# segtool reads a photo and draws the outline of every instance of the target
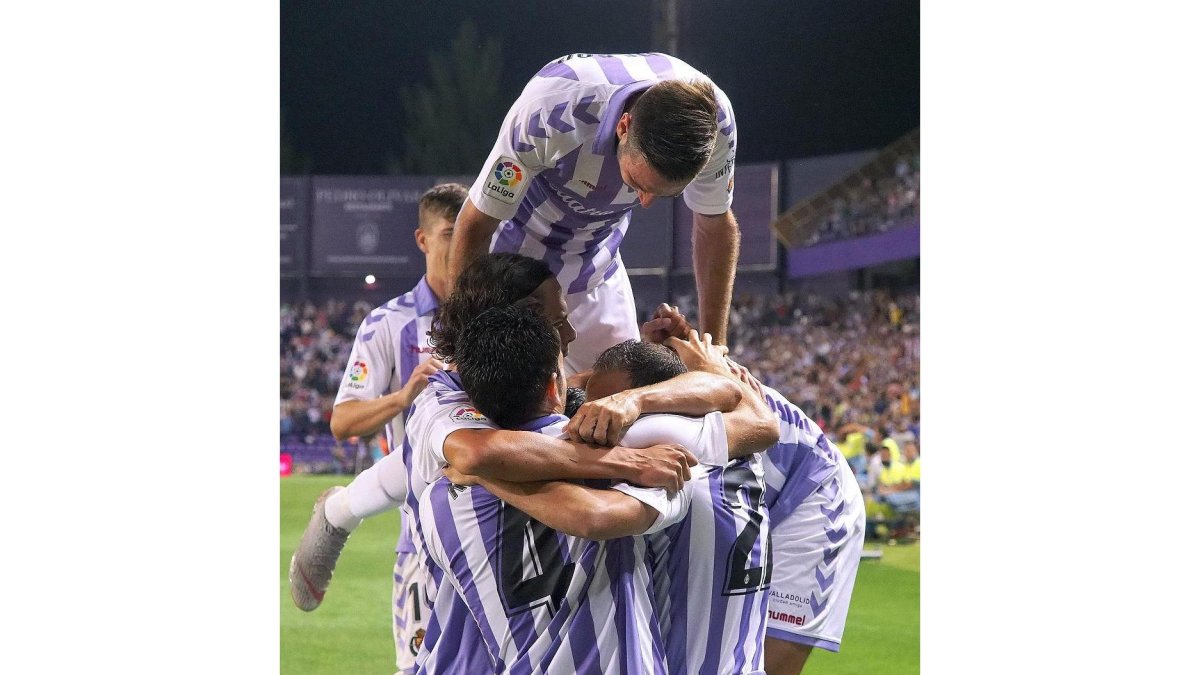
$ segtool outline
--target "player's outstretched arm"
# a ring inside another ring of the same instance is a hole
[[[640,415],[658,413],[672,413],[684,415],[701,416],[711,412],[728,412],[734,410],[742,400],[743,392],[738,383],[723,376],[697,371],[684,374],[659,383],[625,391],[585,403],[572,418],[564,430],[572,440],[603,445],[617,445]]]
[[[465,267],[473,260],[487,254],[491,239],[501,220],[490,216],[478,209],[469,198],[464,201],[462,209],[457,217],[451,240],[449,256],[449,278],[453,285]]]
[[[662,524],[662,520],[676,520],[680,510],[687,512],[682,493],[673,496],[667,513],[662,513],[655,507],[617,490],[591,488],[579,484],[561,481],[522,483],[478,478],[478,483],[497,497],[553,529],[562,533],[587,539],[604,540],[646,533],[656,523]]]
[[[711,334],[715,343],[725,345],[727,325],[740,242],[740,232],[732,211],[728,210],[724,214],[708,215],[693,213],[693,257],[699,309],[700,331]]]
[[[490,429],[459,429],[448,435],[443,444],[443,452],[448,463],[461,473],[490,479],[520,482],[559,479],[606,479],[624,481],[639,485],[679,490],[690,476],[689,467],[698,464],[696,457],[684,448],[661,446],[642,448],[615,447],[607,448],[561,439],[539,433]]]

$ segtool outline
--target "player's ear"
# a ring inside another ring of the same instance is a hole
[[[426,241],[426,234],[423,228],[417,227],[414,231],[414,235],[418,248],[424,253],[428,254],[428,245]]]
[[[623,139],[628,132],[631,119],[631,115],[626,111],[619,119],[616,128],[618,139]]]

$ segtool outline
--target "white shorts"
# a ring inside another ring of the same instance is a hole
[[[853,472],[843,458],[840,471],[835,472],[790,514],[771,525],[773,564],[768,611],[767,637],[818,647],[834,652],[839,650],[865,537],[865,505]]]
[[[416,553],[397,553],[392,596],[394,620],[393,624],[398,672],[403,675],[410,675],[416,671],[416,658],[424,638],[433,606],[429,586],[432,582],[428,571],[420,562],[420,556]]]
[[[612,276],[590,291],[565,295],[569,318],[577,333],[577,338],[569,345],[564,368],[568,376],[591,369],[598,356],[611,346],[630,339],[640,339],[640,334],[633,294],[628,276],[622,263],[618,263],[618,268]]]

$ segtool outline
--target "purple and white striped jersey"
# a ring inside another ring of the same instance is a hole
[[[776,390],[762,384],[762,389],[768,404],[780,420],[780,441],[763,454],[766,486],[766,503],[773,522],[779,523],[790,514],[828,478],[838,470],[839,463],[845,461],[835,444],[829,441],[818,425]]]
[[[430,485],[420,500],[420,531],[430,559],[446,573],[441,583],[451,582],[475,618],[493,660],[495,673],[596,673],[663,674],[667,672],[659,627],[650,592],[651,582],[644,537],[627,537],[600,542],[559,534],[479,487],[459,487],[442,478]],[[650,532],[678,523],[686,511],[686,492],[670,497],[665,491],[618,484],[613,487],[657,509],[660,514]],[[552,415],[534,421],[524,429],[561,436],[567,417]]]
[[[676,57],[655,53],[610,55],[574,54],[551,61],[532,78],[506,116],[496,143],[470,191],[470,199],[481,212],[503,221],[492,241],[493,252],[516,252],[548,262],[566,293],[587,292],[614,274],[620,263],[618,248],[629,223],[628,212],[638,203],[636,193],[622,181],[616,154],[616,126],[631,96],[665,80],[712,81],[706,76]],[[726,95],[715,86],[719,107],[717,143],[711,159],[682,194],[686,205],[697,213],[711,215],[726,213],[732,202],[736,131],[733,110]]]
[[[412,290],[387,302],[371,311],[360,324],[334,404],[352,400],[370,401],[402,388],[417,367],[429,359],[433,351],[428,336],[433,315],[439,304],[437,298],[423,277]],[[411,407],[384,426],[389,452],[401,451],[404,467],[411,468],[411,454],[407,445],[400,443],[405,434],[405,420],[413,412]],[[411,529],[403,525],[397,551],[414,552]],[[393,495],[400,500],[403,495]]]
[[[653,573],[655,598],[666,647],[668,668],[671,673],[701,673],[717,675],[761,675],[764,671],[764,646],[771,575],[770,520],[765,502],[764,470],[759,453],[749,457],[716,465],[702,463],[691,470],[689,512],[681,522],[647,538],[647,552]],[[675,441],[688,448],[706,445],[705,438],[717,439],[721,458],[729,457],[726,433],[720,413],[711,413],[704,418],[658,415],[652,417],[673,418]],[[621,443],[637,447],[659,440],[663,433],[647,427],[642,434],[632,428]]]

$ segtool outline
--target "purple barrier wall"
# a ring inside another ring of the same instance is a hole
[[[776,265],[776,240],[770,226],[777,215],[779,190],[778,167],[776,163],[740,166],[736,167],[734,196],[732,210],[738,221],[742,236],[738,262],[739,269],[750,267],[759,268]],[[692,271],[692,212],[685,204],[683,198],[676,198],[674,206],[674,269]]]
[[[888,262],[920,257],[920,235],[919,220],[915,219],[907,223],[901,224],[888,232],[805,247],[788,249],[788,274],[792,278],[813,276],[846,270],[863,268]]]
[[[310,203],[309,178],[283,176],[280,182],[280,271],[282,276],[292,276],[302,274],[306,268],[305,254]]]

